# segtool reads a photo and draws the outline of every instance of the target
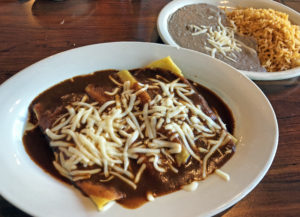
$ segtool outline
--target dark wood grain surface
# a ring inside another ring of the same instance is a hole
[[[156,22],[157,16],[162,7],[170,1],[164,0],[98,0],[69,0],[58,2],[47,0],[18,0],[0,0],[0,84],[24,68],[46,57],[72,48],[90,44],[115,41],[141,41],[162,43],[156,29]],[[300,216],[300,78],[295,78],[289,80],[277,82],[257,82],[270,101],[276,113],[278,119],[280,135],[278,149],[275,159],[268,173],[256,188],[236,205],[219,215],[229,217],[254,216],[264,217],[287,216]],[[23,217],[28,216],[0,196],[0,217]],[[300,0],[281,0],[281,2],[300,11]]]

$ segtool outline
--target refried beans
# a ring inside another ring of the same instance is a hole
[[[237,69],[249,71],[266,72],[265,68],[261,66],[256,50],[257,50],[257,44],[255,38],[240,35],[234,31],[234,25],[228,20],[224,11],[215,6],[207,4],[193,4],[181,8],[171,15],[168,22],[168,30],[173,39],[179,46],[195,50],[209,55],[221,60]],[[232,43],[228,45],[222,42],[228,40],[230,33],[232,33],[232,37],[235,49],[233,49]],[[225,35],[227,30],[231,30],[223,41],[222,35]],[[218,47],[220,41],[221,43],[222,50]],[[214,46],[215,39],[217,40],[218,44]],[[210,37],[214,37],[214,40]]]

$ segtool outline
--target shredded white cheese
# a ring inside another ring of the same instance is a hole
[[[230,175],[219,169],[217,169],[216,168],[215,173],[225,180],[226,181],[230,181]]]
[[[191,192],[191,191],[195,191],[198,187],[199,183],[196,181],[195,181],[191,183],[182,187],[183,190]]]
[[[187,25],[188,29],[191,31],[191,35],[196,36],[206,33],[207,37],[207,41],[210,46],[211,47],[205,46],[205,50],[209,51],[211,56],[215,57],[216,53],[220,53],[226,58],[234,62],[236,62],[237,55],[233,52],[242,52],[241,46],[245,48],[251,52],[256,52],[256,51],[235,38],[236,27],[233,21],[230,21],[232,27],[228,27],[223,25],[221,21],[221,17],[219,16],[217,21],[217,25],[213,30],[213,26],[202,26],[204,25],[198,26],[193,24]],[[208,19],[212,19],[209,16]]]
[[[148,201],[149,201],[153,202],[155,199],[152,193],[148,192],[146,196]]]
[[[55,154],[54,166],[62,175],[74,181],[89,179],[92,175],[101,173],[105,174],[99,182],[107,182],[116,177],[135,189],[148,165],[152,165],[157,172],[164,173],[169,170],[178,174],[178,166],[176,162],[176,156],[184,150],[196,160],[203,163],[203,178],[207,172],[207,163],[211,155],[224,143],[229,142],[230,137],[225,130],[225,125],[220,119],[216,121],[203,112],[200,105],[195,105],[190,97],[196,92],[179,78],[171,82],[159,75],[155,78],[149,78],[150,84],[140,84],[140,90],[133,90],[129,81],[122,84],[114,78],[110,79],[118,86],[111,92],[104,93],[115,98],[100,105],[96,102],[89,103],[87,95],[79,102],[75,102],[66,107],[67,112],[55,121],[51,129],[45,131],[50,140],[50,145],[60,152]],[[143,103],[139,96],[149,88],[155,86],[159,92],[148,103]],[[140,167],[134,174],[130,165],[131,160],[135,160]],[[189,188],[194,190],[198,182],[193,182]],[[154,200],[153,195],[149,193],[148,200]],[[200,146],[199,139],[204,141],[204,147]],[[200,160],[200,154],[205,154],[204,158]],[[216,170],[216,173],[224,174]]]

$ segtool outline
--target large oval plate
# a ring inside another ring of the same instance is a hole
[[[178,47],[177,43],[172,38],[168,31],[168,20],[171,15],[180,8],[181,8],[187,5],[201,3],[205,3],[217,6],[221,8],[227,8],[227,10],[231,10],[235,8],[245,8],[249,7],[258,8],[271,8],[275,10],[283,12],[288,14],[290,19],[293,24],[300,25],[300,14],[294,10],[290,8],[272,0],[258,0],[252,1],[230,0],[226,1],[222,0],[174,0],[167,4],[161,11],[158,17],[157,24],[159,33],[163,41],[167,44]],[[300,66],[289,70],[271,73],[269,72],[258,72],[239,70],[253,80],[281,80],[296,77],[300,75]]]
[[[233,68],[219,61],[197,52],[159,44],[132,42],[115,42],[117,43],[96,44],[67,51],[47,58],[23,70],[4,83],[0,88],[1,108],[0,106],[1,132],[0,157],[0,192],[8,200],[33,216],[48,217],[71,216],[75,217],[86,216],[121,216],[125,217],[140,216],[146,217],[161,216],[169,217],[182,216],[208,216],[213,215],[231,206],[241,199],[255,187],[267,172],[275,155],[278,139],[278,128],[276,118],[270,103],[261,91],[252,81]],[[131,210],[116,205],[104,213],[99,213],[91,202],[74,188],[58,181],[46,173],[33,162],[25,152],[22,142],[22,135],[27,115],[27,109],[32,99],[45,89],[65,79],[78,75],[89,73],[103,69],[130,69],[143,66],[152,61],[170,55],[187,77],[208,87],[218,95],[228,104],[234,115],[236,126],[235,134],[241,141],[234,156],[222,169],[231,175],[231,181],[226,182],[213,174],[200,184],[196,192],[187,192],[181,191],[157,198],[154,202],[148,203],[140,208]]]

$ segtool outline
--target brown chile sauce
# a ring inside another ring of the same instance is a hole
[[[161,180],[154,175],[145,171],[143,174],[136,190],[133,189],[122,181],[116,178],[106,184],[116,187],[127,195],[125,198],[118,201],[117,202],[127,208],[136,208],[147,202],[146,196],[147,189],[151,189],[153,195],[158,196],[179,190],[175,185],[184,181],[189,181],[189,177],[180,182],[177,177],[172,180],[172,176],[175,176],[169,172],[165,175],[161,175]],[[60,96],[70,93],[83,93],[86,86],[91,83],[105,86],[109,89],[113,89],[109,86],[110,82],[108,75],[117,71],[113,70],[107,70],[105,71],[99,71],[92,74],[74,77],[75,78],[66,80],[48,89],[35,98],[31,104],[29,110],[29,122],[34,123],[36,122],[32,114],[32,105],[38,101],[52,107],[58,106]],[[54,167],[52,163],[54,159],[54,155],[45,136],[43,134],[39,127],[37,127],[32,130],[24,132],[23,143],[26,151],[32,160],[47,173],[59,180],[65,183],[72,184],[69,180],[61,176]],[[199,93],[203,96],[210,106],[216,110],[227,127],[229,132],[233,134],[234,126],[234,121],[232,113],[226,104],[214,93],[205,87],[190,81],[190,82]],[[179,168],[179,175],[189,176],[189,173],[195,173],[194,168],[201,165],[192,158],[190,158],[187,163]],[[232,155],[235,152],[234,147],[232,147],[233,152],[218,162],[217,167],[221,167]],[[138,169],[138,168],[134,162],[132,168],[135,173]],[[98,179],[102,177],[99,177],[92,176],[92,179]],[[185,169],[190,172],[184,172]],[[165,183],[161,182],[166,179]],[[131,72],[137,71],[136,69]],[[108,74],[105,76],[102,74]]]

